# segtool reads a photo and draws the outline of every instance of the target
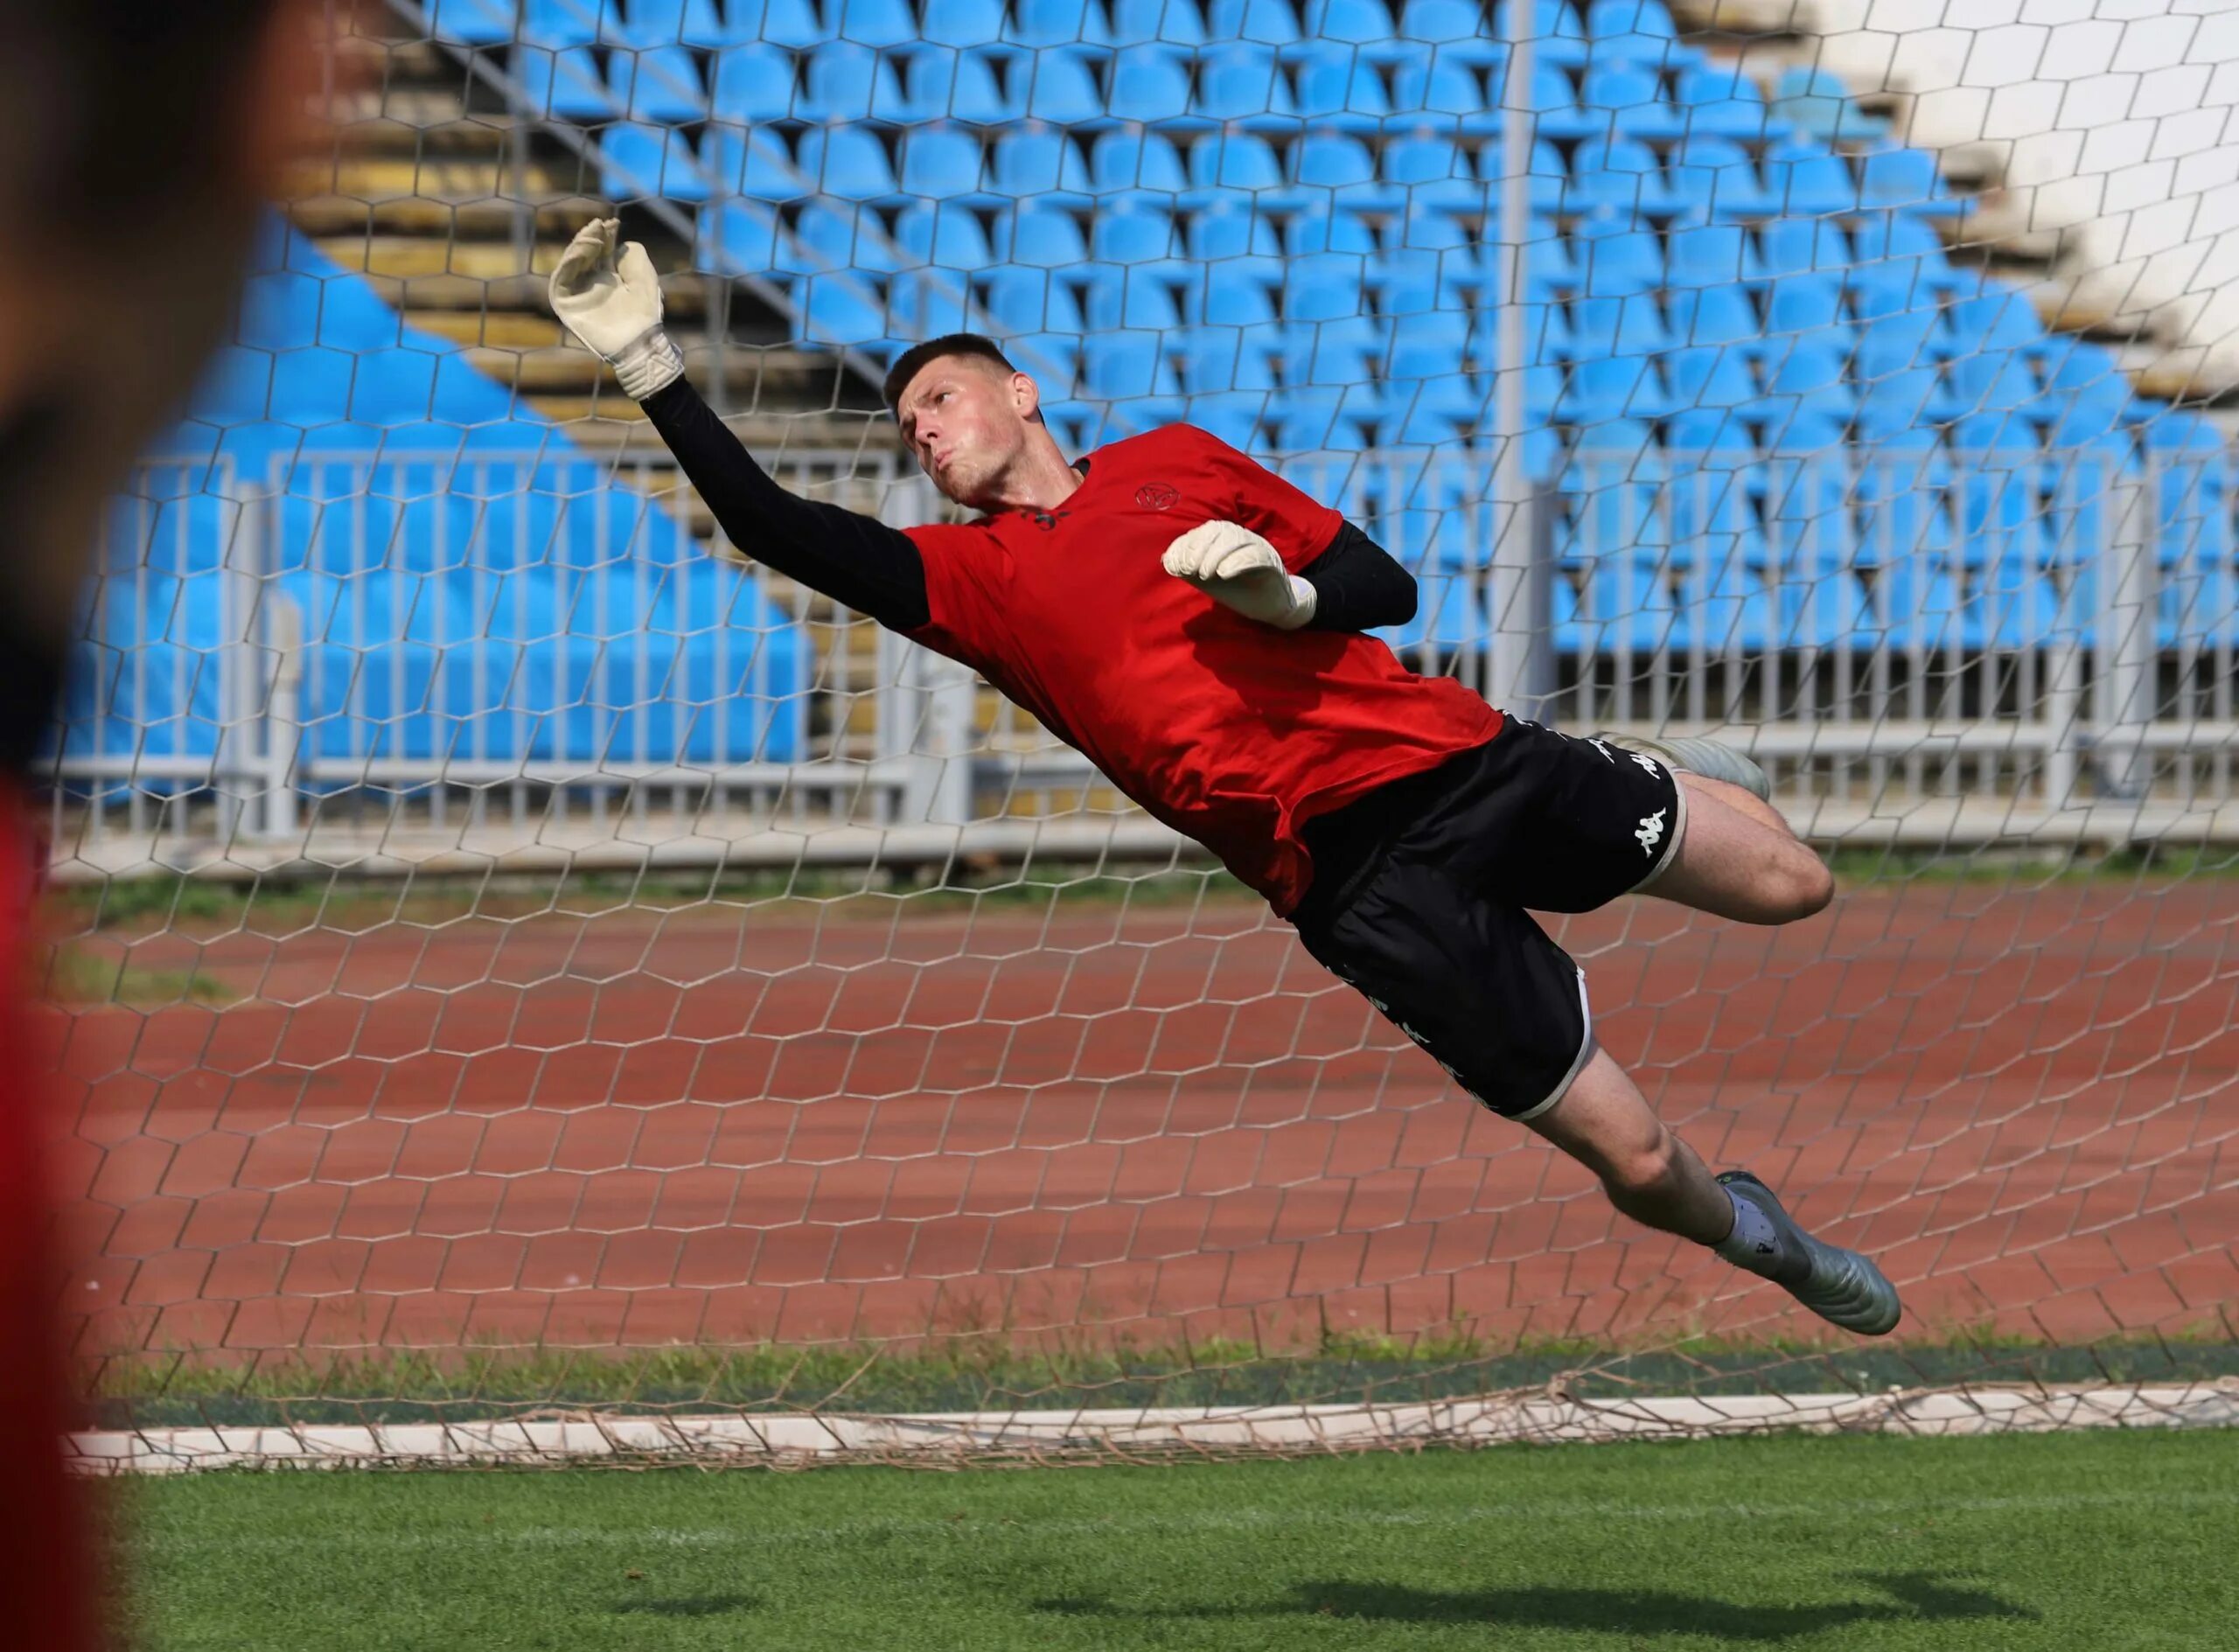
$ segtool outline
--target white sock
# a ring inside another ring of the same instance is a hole
[[[1728,1237],[1713,1247],[1724,1259],[1754,1272],[1770,1277],[1778,1268],[1782,1258],[1778,1232],[1767,1215],[1754,1204],[1737,1197],[1727,1188],[1729,1200],[1734,1209],[1734,1227]]]

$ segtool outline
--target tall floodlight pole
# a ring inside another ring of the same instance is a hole
[[[1530,717],[1543,714],[1548,689],[1538,664],[1552,654],[1544,627],[1548,603],[1540,597],[1547,576],[1538,554],[1533,484],[1524,465],[1525,303],[1529,294],[1530,173],[1534,121],[1531,105],[1533,0],[1500,0],[1502,36],[1507,49],[1502,83],[1502,158],[1497,218],[1498,255],[1494,261],[1497,360],[1492,410],[1495,451],[1491,615],[1494,631],[1485,689],[1492,703]]]

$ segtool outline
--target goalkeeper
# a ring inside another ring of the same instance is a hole
[[[1068,464],[1039,415],[1037,387],[985,338],[958,333],[903,353],[884,385],[906,443],[944,496],[982,513],[975,522],[896,530],[861,514],[791,496],[766,475],[685,380],[649,257],[605,220],[577,234],[551,278],[554,310],[635,397],[733,542],[761,562],[973,669],[1075,748],[1152,816],[1202,843],[1294,924],[1311,955],[1361,993],[1484,1105],[1525,1125],[1594,1172],[1619,1210],[1776,1282],[1831,1323],[1869,1335],[1891,1331],[1901,1315],[1895,1290],[1869,1259],[1806,1234],[1762,1182],[1741,1170],[1713,1177],[1594,1039],[1582,972],[1526,913],[1586,911],[1639,891],[1737,921],[1779,924],[1820,912],[1833,892],[1827,871],[1765,800],[1764,776],[1743,756],[1708,740],[1629,743],[1570,737],[1500,712],[1452,680],[1416,676],[1365,631],[1412,617],[1412,577],[1357,527],[1212,436],[1183,423],[1133,436]]]

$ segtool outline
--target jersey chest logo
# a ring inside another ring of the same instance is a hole
[[[1163,512],[1170,509],[1178,502],[1179,495],[1175,488],[1162,483],[1153,483],[1143,485],[1136,491],[1135,500],[1140,507],[1148,511]]]

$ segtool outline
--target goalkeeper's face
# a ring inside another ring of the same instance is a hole
[[[1007,503],[1006,485],[1026,457],[1039,423],[1037,391],[1032,380],[982,357],[960,355],[938,358],[918,371],[896,404],[903,439],[938,490],[950,499],[971,508],[993,511]]]

